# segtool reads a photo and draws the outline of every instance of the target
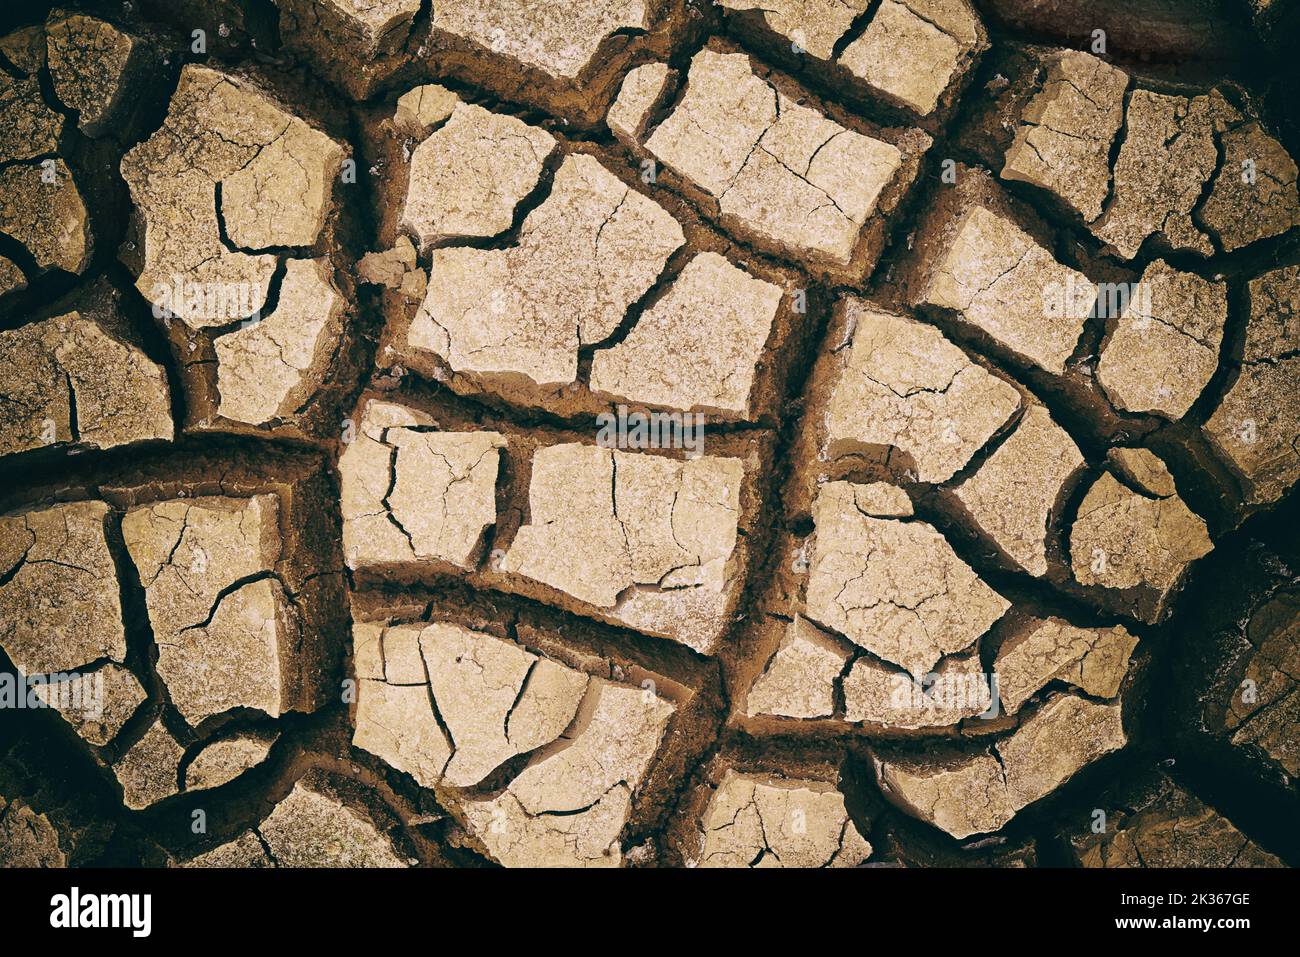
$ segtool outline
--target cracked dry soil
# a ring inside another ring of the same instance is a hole
[[[1285,866],[1300,863],[1300,504],[1300,309],[1299,84],[1280,68],[1300,7],[1280,0],[1036,4],[1011,0],[220,0],[11,8],[0,37],[0,864],[60,866]],[[598,417],[621,409],[703,419],[702,448],[602,442]]]

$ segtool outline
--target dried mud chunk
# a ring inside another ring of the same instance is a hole
[[[1017,810],[1051,793],[1068,780],[1079,770],[1104,755],[1123,747],[1127,740],[1122,724],[1120,705],[1095,703],[1072,695],[1062,695],[1048,702],[1021,725],[1010,737],[996,745],[1004,767],[1009,796]]]
[[[1137,287],[1141,294],[1130,299],[1119,317],[1117,327],[1104,346],[1097,369],[1097,378],[1109,397],[1119,408],[1133,412],[1152,412],[1175,420],[1186,414],[1216,371],[1227,312],[1226,285],[1175,270],[1160,260],[1147,267]]]
[[[439,558],[461,567],[469,567],[484,530],[495,522],[495,486],[504,439],[499,433],[421,433],[408,430],[390,430],[388,438],[395,450],[395,479],[388,497],[388,507],[409,537],[415,559]],[[432,505],[440,501],[441,511]]]
[[[471,828],[478,834],[493,858],[506,867],[618,867],[623,862],[618,839],[631,807],[626,784],[618,783],[586,807],[574,813],[530,815],[516,796],[508,789],[490,803],[473,802],[465,809]]]
[[[425,288],[423,271],[418,267],[416,250],[410,239],[404,236],[398,238],[392,249],[367,253],[358,263],[357,276],[363,283],[383,286],[409,294],[414,299],[423,299]],[[415,283],[419,283],[418,294]],[[421,277],[413,281],[412,277]]]
[[[971,7],[961,0],[885,0],[872,18],[863,35],[846,47],[839,62],[873,89],[922,116],[932,114],[945,92],[960,74],[980,41],[980,23]]]
[[[960,840],[974,834],[996,831],[1012,819],[1017,811],[1010,802],[1002,767],[991,754],[984,753],[971,758],[918,760],[876,761],[876,771],[883,793],[906,811]]]
[[[109,509],[104,503],[87,501],[0,517],[0,574],[9,578],[0,588],[0,645],[24,675],[67,673],[102,659],[121,662],[127,651],[115,565],[104,535]]]
[[[256,834],[251,831],[245,831],[237,838],[212,850],[196,856],[185,862],[180,866],[196,868],[267,868],[275,866]]]
[[[1243,476],[1247,502],[1261,504],[1278,500],[1300,475],[1300,452],[1296,449],[1300,436],[1300,408],[1297,404],[1295,384],[1300,378],[1300,358],[1293,357],[1274,362],[1247,363],[1205,427],[1212,442]]]
[[[103,448],[152,439],[171,440],[173,433],[168,385],[164,370],[136,348],[113,338],[91,321],[83,319],[75,312],[41,323],[45,345],[51,348],[51,356],[64,373],[69,390],[70,416],[76,420],[76,441]]]
[[[1300,222],[1300,197],[1297,192],[1297,164],[1276,140],[1264,133],[1257,122],[1222,133],[1221,142],[1224,158],[1210,194],[1201,210],[1202,220],[1218,239],[1225,251],[1231,251],[1261,239],[1281,234]]]
[[[589,680],[586,675],[531,653],[511,642],[448,623],[438,622],[428,625],[356,625],[354,643],[368,630],[375,630],[382,663],[376,680],[362,677],[353,744],[378,755],[394,767],[409,773],[423,786],[470,787],[476,785],[507,760],[555,741],[572,722]]]
[[[1164,462],[1149,450],[1140,448],[1113,448],[1107,451],[1107,463],[1124,482],[1151,496],[1166,497],[1176,495],[1177,489],[1173,477]]]
[[[413,546],[383,503],[394,483],[393,461],[396,450],[385,442],[386,431],[391,428],[429,425],[433,421],[429,417],[395,404],[370,400],[365,403],[359,423],[353,422],[349,441],[339,460],[344,553],[348,566],[355,569],[370,564],[411,560],[414,554]]]
[[[666,295],[643,313],[627,337],[621,343],[596,353],[591,370],[590,389],[622,400],[684,410],[708,410],[752,420],[755,376],[781,304],[782,290],[773,284],[752,277],[716,253],[705,252],[692,259],[673,282]]]
[[[426,661],[433,695],[456,749],[445,769],[444,783],[456,787],[473,786],[508,759],[555,741],[572,722],[588,685],[588,676],[529,652],[515,644],[448,624],[436,624],[420,632],[420,648]]]
[[[481,107],[461,102],[456,104],[447,122],[416,146],[411,156],[408,185],[401,223],[424,248],[457,239],[491,237],[510,228],[517,205],[538,185],[545,160],[554,150],[557,142],[550,134],[510,116],[490,112]]]
[[[1295,383],[1300,376],[1300,323],[1300,267],[1291,266],[1264,274],[1249,284],[1250,307],[1243,361],[1233,383],[1204,427],[1209,440],[1234,468],[1242,482],[1245,501],[1250,504],[1266,504],[1279,500],[1300,476],[1300,402],[1296,397]]]
[[[496,522],[495,489],[505,437],[495,432],[429,432],[427,418],[405,407],[371,401],[367,403],[359,430],[341,458],[344,551],[349,567],[406,562],[441,562],[468,569],[475,564],[485,530]]]
[[[886,795],[910,814],[928,821],[957,839],[1000,829],[1024,807],[1052,793],[1085,766],[1126,744],[1119,704],[1099,704],[1071,695],[1062,695],[1048,702],[1009,736],[992,746],[997,752],[939,759],[875,759],[876,772]]]
[[[612,132],[621,140],[630,145],[634,145],[642,139],[652,111],[664,92],[673,73],[665,63],[652,63],[637,67],[629,72],[622,83],[618,96],[608,112],[606,122]]]
[[[332,180],[343,158],[343,150],[339,144],[295,117],[275,138],[261,147],[247,164],[227,173],[220,183],[222,190],[219,208],[230,243],[244,250],[259,250],[278,246],[307,247],[316,242],[328,211]]]
[[[525,688],[523,721],[531,718],[533,725],[521,724],[520,731],[528,737],[531,748],[561,736],[556,748],[541,753],[509,786],[529,812],[573,810],[586,805],[620,783],[634,791],[656,753],[676,706],[656,694],[651,681],[643,687],[634,687],[587,676],[549,661],[553,667],[535,691]]]
[[[852,654],[836,641],[802,617],[797,617],[787,626],[784,638],[763,672],[751,687],[745,700],[744,713],[751,716],[764,715],[805,719],[831,717],[835,710],[835,684]]]
[[[952,477],[1016,410],[1021,402],[1017,390],[978,366],[934,328],[906,318],[879,311],[856,299],[847,299],[842,307],[853,327],[853,341],[832,392],[827,420],[827,448],[832,457],[853,453],[863,445],[895,448],[909,456],[918,482],[942,482]]]
[[[288,610],[288,600],[280,583],[264,579],[244,585],[223,597],[208,625],[188,628],[173,645],[162,645],[157,670],[167,683],[175,704],[191,723],[236,707],[256,708],[274,717],[293,706],[292,691],[281,687],[282,660],[296,640],[297,623]],[[217,674],[204,674],[204,668]]]
[[[671,114],[656,128],[647,143],[649,150],[716,197],[720,197],[739,175],[755,146],[777,118],[778,92],[752,72],[748,56],[739,53],[722,54],[706,49],[697,54],[692,61],[685,94]]]
[[[968,69],[975,54],[988,45],[978,17],[966,0],[887,0],[872,11],[873,4],[864,0],[722,0],[719,5],[738,13],[760,14],[768,30],[787,39],[793,52],[807,55],[817,61],[836,64],[872,93],[922,116],[929,116]],[[873,14],[857,37],[855,26],[869,10]]]
[[[62,159],[49,159],[37,164],[18,164],[0,170],[0,232],[23,244],[41,269],[56,268],[79,275],[89,263],[92,242],[88,215],[83,200],[70,171]]]
[[[285,590],[273,571],[281,550],[278,522],[278,500],[271,494],[250,498],[204,497],[166,501],[130,509],[121,522],[124,541],[139,573],[159,654],[157,669],[179,711],[193,724],[236,707],[257,708],[272,716],[302,707],[305,693],[292,656],[301,628]]]
[[[312,867],[390,868],[406,866],[406,861],[398,855],[391,842],[368,816],[350,806],[324,786],[310,779],[299,780],[287,797],[279,803],[257,829],[277,867]]]
[[[1254,613],[1248,626],[1248,634],[1253,647],[1237,693],[1233,697],[1223,723],[1232,734],[1231,743],[1238,746],[1251,745],[1261,750],[1292,777],[1300,776],[1300,695],[1296,675],[1300,675],[1300,596],[1291,591],[1278,593]]]
[[[1282,861],[1257,846],[1225,818],[1162,775],[1141,796],[1140,802],[1126,799],[1123,811],[1118,807],[1108,814],[1107,828],[1103,834],[1090,834],[1072,840],[1074,854],[1083,867],[1214,868],[1241,867],[1282,867]]]
[[[108,130],[126,103],[129,64],[138,42],[135,38],[102,20],[77,14],[53,19],[46,24],[47,60],[54,91],[62,103],[78,113],[78,125],[88,136],[97,136]]]
[[[123,789],[125,805],[134,811],[146,808],[178,792],[178,769],[184,750],[159,719],[113,766],[113,771]]]
[[[278,255],[258,250],[314,244],[323,229],[331,201],[332,184],[343,159],[344,149],[329,137],[281,109],[248,82],[197,64],[185,65],[162,128],[122,157],[121,170],[141,221],[142,266],[135,284],[145,298],[195,328],[222,325],[239,316],[211,315],[187,293],[174,302],[171,291],[178,284],[217,289],[232,284],[251,290],[252,312],[263,308]],[[231,244],[241,248],[230,249],[222,239],[221,221]]]
[[[1277,360],[1292,352],[1300,351],[1300,266],[1290,266],[1265,273],[1249,282],[1250,313],[1242,361]]]
[[[20,268],[11,260],[6,257],[0,256],[0,296],[26,288],[27,284],[26,277]]]
[[[1055,375],[1063,372],[1065,361],[1073,352],[1095,300],[1096,288],[1084,275],[1057,262],[1050,253],[1016,225],[980,206],[967,212],[926,293],[927,304],[958,311],[966,321],[982,329],[1000,343]]]
[[[956,556],[942,535],[923,522],[873,518],[863,513],[854,500],[857,487],[844,481],[824,484],[813,507],[816,539],[807,585],[806,614],[817,623],[841,633],[876,656],[899,665],[920,679],[945,655],[961,651],[972,645],[1009,607],[1009,603],[981,581],[969,567]]]
[[[1152,593],[1151,606],[1140,609],[1143,619],[1158,620],[1163,614],[1168,597],[1182,579],[1188,565],[1213,549],[1205,524],[1176,494],[1158,495],[1146,490],[1144,495],[1123,485],[1108,471],[1095,480],[1082,502],[1070,533],[1070,552],[1074,576],[1080,583],[1114,589],[1144,588]]]
[[[0,114],[4,114],[5,122],[0,128],[0,163],[9,163],[32,159],[57,152],[64,127],[64,116],[44,104],[37,78],[17,79],[0,70]]]
[[[643,31],[650,27],[650,8],[644,0],[590,0],[580,3],[535,4],[526,0],[506,0],[486,5],[474,0],[443,0],[432,9],[432,28],[461,37],[557,79],[576,79],[595,57],[602,43],[613,35]]]
[[[618,838],[628,815],[631,799],[661,743],[674,707],[648,690],[619,686],[601,679],[592,679],[569,739],[537,755],[496,799],[466,803],[464,810],[470,828],[495,859],[506,866],[618,866],[623,860]]]
[[[453,751],[432,710],[427,684],[401,685],[362,679],[357,690],[356,726],[352,742],[354,746],[376,755],[398,770],[408,773],[422,786],[432,788],[439,780]]]
[[[123,535],[146,592],[156,596],[149,606],[155,630],[170,634],[192,623],[191,618],[202,622],[213,609],[213,600],[229,584],[270,569],[280,554],[277,498],[271,494],[246,498],[212,496],[164,501],[132,508],[123,519]]]
[[[745,53],[721,54],[705,48],[693,58],[685,96],[670,116],[659,125],[646,143],[646,149],[716,200],[724,225],[730,223],[768,245],[803,259],[821,259],[842,267],[851,263],[864,224],[875,210],[878,199],[902,165],[902,152],[895,146],[848,129],[811,108],[798,104],[755,74]]]
[[[187,792],[218,787],[233,780],[247,770],[261,763],[266,757],[275,739],[252,734],[242,734],[214,742],[204,747],[187,767],[184,774],[184,786]]]
[[[836,42],[848,32],[855,18],[865,12],[870,5],[869,0],[719,0],[719,5],[728,10],[737,11],[759,11],[770,29],[797,44],[811,56],[824,60],[831,59]]]
[[[434,128],[448,120],[462,100],[455,92],[438,84],[425,84],[413,88],[398,97],[392,123],[398,129],[424,140]]]
[[[529,523],[520,528],[501,564],[501,571],[549,586],[638,630],[673,638],[705,654],[710,653],[727,616],[727,607],[735,586],[728,569],[736,549],[743,465],[739,459],[704,456],[685,461],[576,444],[562,444],[537,450],[532,462]]]
[[[843,680],[846,721],[856,723],[868,723],[882,727],[913,730],[951,726],[966,718],[984,714],[993,703],[989,684],[976,651],[943,659],[934,670],[919,681],[909,674],[887,666],[865,656],[859,657]]]
[[[1110,149],[1123,121],[1125,93],[1129,75],[1094,56],[1077,51],[1065,51],[1051,61],[1043,89],[1030,102],[1021,117],[1013,144],[1007,151],[1001,178],[1026,182],[1052,192],[1090,223],[1100,216],[1110,190]]]
[[[49,706],[56,708],[84,740],[94,745],[107,745],[148,697],[139,681],[131,671],[117,664],[109,662],[91,671],[77,672],[61,682],[36,686],[37,695]]]
[[[423,655],[420,639],[423,628],[414,626],[394,626],[389,628],[379,624],[377,637],[379,646],[379,672],[375,677],[395,685],[429,684],[428,666]],[[363,627],[366,623],[357,623],[353,629]]]
[[[0,868],[67,867],[67,858],[61,846],[59,833],[45,814],[38,814],[21,799],[8,800],[0,795]]]
[[[568,156],[557,172],[550,197],[526,218],[517,244],[503,250],[441,249],[434,252],[428,293],[410,329],[407,340],[412,348],[426,350],[442,358],[453,371],[529,382],[536,386],[561,385],[575,381],[579,346],[597,344],[615,332],[629,305],[651,287],[672,252],[685,242],[680,225],[660,206],[630,189],[589,156]]]
[[[1300,750],[1297,746],[1297,737],[1300,732],[1300,693],[1294,692],[1255,718],[1247,725],[1232,735],[1231,743],[1236,746],[1250,745],[1259,749],[1273,762],[1285,770],[1287,774],[1293,777],[1300,773]]]
[[[379,623],[354,621],[352,629],[352,664],[354,673],[358,679],[386,680],[383,640],[385,626]],[[415,644],[418,649],[418,635]]]
[[[1054,681],[1063,681],[1096,698],[1114,698],[1128,672],[1131,654],[1139,641],[1122,626],[1107,628],[1080,628],[1058,618],[1034,620],[1019,634],[1007,640],[999,650],[994,666],[1002,704],[1008,713],[1015,714],[1032,695]]]
[[[113,338],[92,321],[74,312],[0,333],[0,390],[6,397],[0,413],[0,455],[32,450],[56,443],[75,442],[101,449],[152,439],[170,440],[173,433],[168,385],[164,371],[135,347]]]
[[[219,414],[231,420],[260,425],[276,418],[292,416],[320,385],[337,346],[345,303],[331,279],[328,260],[289,260],[276,309],[268,316],[217,338],[214,344],[218,362]]]
[[[778,94],[780,117],[765,129],[742,169],[718,197],[720,214],[774,247],[790,249],[796,257],[824,256],[836,265],[849,264],[864,225],[876,207],[877,200],[900,166],[901,154],[896,147],[841,127],[812,110]]]
[[[750,775],[728,770],[708,806],[703,824],[704,838],[699,867],[854,867],[866,860],[873,850],[848,815],[843,796],[831,785],[816,781]]]
[[[1126,135],[1114,168],[1112,197],[1104,214],[1091,225],[1093,233],[1127,259],[1135,257],[1147,237],[1158,232],[1170,247],[1210,255],[1215,249],[1194,222],[1191,215],[1219,161],[1214,135],[1217,126],[1236,117],[1236,113],[1217,93],[1191,98],[1166,95],[1138,88],[1130,97],[1126,117]]]
[[[898,487],[884,482],[875,482],[862,485],[854,485],[853,503],[862,514],[878,518],[898,518],[912,516],[913,507],[910,499],[905,491]]]
[[[39,24],[18,29],[0,38],[0,52],[13,67],[25,76],[36,74],[46,63],[47,44],[43,26]]]
[[[1085,463],[1082,454],[1068,434],[1055,423],[1044,406],[1031,405],[1012,433],[977,471],[956,488],[956,496],[980,527],[1019,565],[1032,575],[1041,576],[1048,570],[1046,541],[1063,485]]]

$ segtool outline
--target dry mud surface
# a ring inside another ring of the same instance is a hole
[[[1300,504],[1300,113],[1282,61],[1300,23],[1297,3],[1032,3],[1013,0],[227,0],[139,3],[11,10],[0,38],[0,862],[6,865],[843,867],[870,866],[1280,867],[1300,863]]]

